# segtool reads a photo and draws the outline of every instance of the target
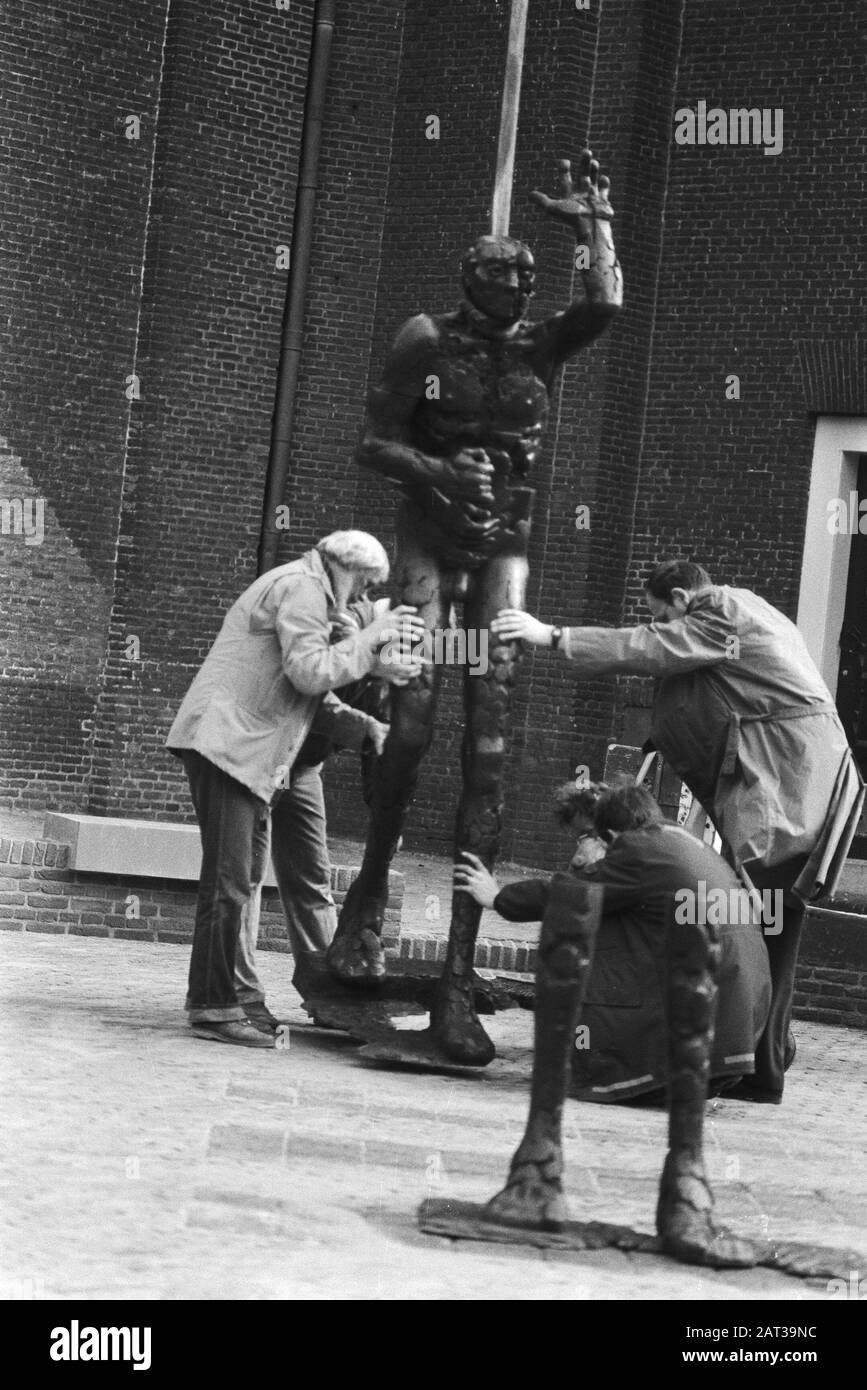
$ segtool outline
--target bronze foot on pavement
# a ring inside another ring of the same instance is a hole
[[[363,892],[361,879],[357,877],[350,886],[340,913],[337,930],[325,956],[326,963],[333,976],[345,984],[364,986],[380,982],[386,978],[387,971],[381,940],[387,897]]]
[[[657,1229],[662,1250],[682,1262],[720,1268],[738,1268],[751,1267],[758,1263],[758,1254],[752,1242],[741,1239],[715,1223],[713,1207],[713,1198],[701,1158],[693,1155],[668,1152],[661,1179],[657,1215]]]
[[[502,1192],[491,1198],[485,1208],[485,1218],[504,1226],[523,1226],[533,1230],[562,1230],[568,1219],[568,1211],[559,1175],[552,1175],[550,1163],[514,1162],[507,1183]]]
[[[350,932],[334,938],[326,953],[326,962],[331,974],[343,983],[364,986],[385,980],[387,973],[384,953],[379,936],[371,928],[364,928],[358,932]]]
[[[478,1019],[471,995],[453,989],[449,991],[440,989],[435,997],[430,1016],[430,1028],[433,1039],[447,1058],[462,1065],[482,1067],[488,1065],[496,1055],[495,1046]]]

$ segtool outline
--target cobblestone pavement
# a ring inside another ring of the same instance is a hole
[[[488,1020],[501,1055],[483,1074],[452,1077],[380,1070],[362,1062],[347,1039],[310,1028],[290,986],[291,960],[273,952],[260,958],[271,1005],[292,1023],[290,1048],[283,1052],[246,1051],[193,1038],[180,1011],[188,957],[187,948],[6,932],[0,938],[4,1001],[0,1018],[4,1127],[2,1291],[7,1297],[165,1299],[829,1299],[826,1285],[804,1283],[771,1271],[705,1272],[651,1256],[606,1252],[559,1254],[430,1239],[416,1229],[416,1208],[428,1193],[482,1201],[500,1187],[526,1115],[532,1018],[517,1009]],[[867,1035],[840,1028],[799,1024],[799,1053],[782,1108],[711,1101],[707,1131],[710,1165],[722,1216],[742,1233],[805,1239],[867,1251]],[[664,1112],[569,1103],[565,1120],[567,1179],[573,1214],[651,1228],[665,1133]]]

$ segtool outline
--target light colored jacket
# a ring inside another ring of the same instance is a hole
[[[575,627],[564,631],[563,650],[579,665],[582,677],[633,674],[659,677],[652,711],[651,742],[709,812],[734,863],[753,877],[787,864],[791,886],[804,900],[835,887],[863,807],[864,787],[831,696],[809,654],[799,630],[781,613],[750,590],[713,585],[695,594],[683,619],[619,629]]]
[[[332,645],[329,640],[335,600],[328,574],[318,552],[313,549],[294,561],[271,570],[255,581],[230,608],[212,647],[183,700],[166,741],[171,752],[194,749],[266,802],[282,787],[312,725],[344,746],[360,748],[375,721],[341,703],[331,691],[369,673],[376,661],[376,644],[363,630]]]

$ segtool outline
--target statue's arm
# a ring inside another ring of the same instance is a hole
[[[553,316],[548,322],[553,355],[557,361],[565,360],[603,333],[617,315],[622,305],[623,280],[612,237],[610,223],[605,222],[594,225],[592,242],[588,248],[589,256],[589,268],[580,271],[583,292],[563,311]],[[575,245],[580,248],[583,244],[579,239]]]
[[[364,431],[357,456],[360,465],[398,483],[432,482],[440,462],[413,445],[411,424],[414,413],[425,392],[427,379],[432,373],[432,364],[437,342],[437,327],[429,316],[420,314],[407,321],[399,331],[390,349],[380,383],[369,392]]]
[[[449,495],[477,499],[489,496],[493,468],[482,450],[462,449],[450,457],[429,454],[415,443],[414,417],[419,404],[427,398],[439,399],[439,383],[436,372],[440,331],[429,315],[420,314],[407,321],[399,331],[390,349],[380,383],[370,391],[363,435],[356,457],[361,466],[402,485],[420,484],[438,487]]]
[[[582,151],[577,180],[573,183],[569,161],[560,162],[560,198],[552,199],[538,189],[531,196],[547,215],[567,224],[575,233],[575,262],[578,269],[580,292],[568,308],[548,320],[545,325],[548,350],[556,363],[566,359],[604,331],[620,310],[623,300],[623,276],[616,252],[611,226],[613,212],[608,197],[610,184],[589,151]]]

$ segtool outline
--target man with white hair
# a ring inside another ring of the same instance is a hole
[[[385,583],[389,572],[388,556],[377,539],[362,531],[341,531],[330,534],[298,559],[269,571],[256,580],[229,609],[218,636],[183,701],[166,743],[183,760],[201,833],[203,853],[186,1005],[195,1036],[246,1046],[274,1048],[277,1022],[266,1008],[254,961],[261,887],[269,858],[272,800],[292,787],[293,766],[311,728],[335,738],[344,746],[383,748],[389,726],[344,704],[331,692],[370,673],[400,685],[419,674],[420,665],[410,658],[385,662],[379,650],[398,621],[407,625],[412,648],[424,631],[412,607],[377,612],[368,624],[333,644],[331,627],[370,586]],[[274,845],[278,883],[291,881],[292,839],[280,834]],[[304,944],[293,940],[291,918],[287,918],[295,957]],[[323,821],[308,799],[308,810]]]

